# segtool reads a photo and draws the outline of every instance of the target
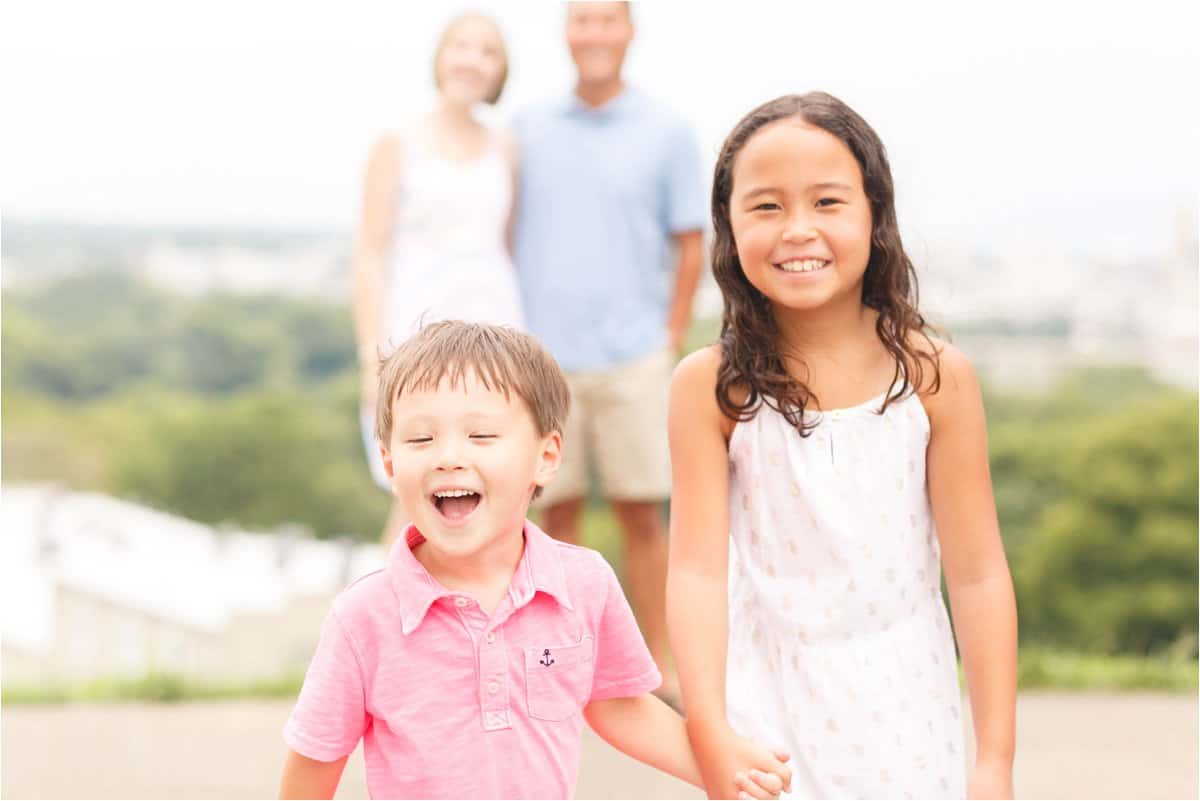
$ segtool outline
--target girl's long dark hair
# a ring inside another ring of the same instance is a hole
[[[716,164],[712,193],[712,218],[715,231],[713,250],[713,273],[725,301],[719,340],[721,355],[716,387],[717,401],[723,413],[737,422],[751,419],[763,402],[777,410],[805,437],[815,424],[804,421],[804,410],[814,397],[807,385],[789,373],[778,342],[778,327],[767,298],[749,282],[742,270],[731,226],[729,204],[734,163],[746,142],[763,126],[781,119],[798,117],[836,137],[848,147],[862,170],[864,190],[870,205],[872,224],[870,256],[863,280],[862,303],[878,312],[876,334],[895,362],[894,377],[879,411],[922,386],[936,393],[941,383],[935,348],[927,333],[929,326],[918,310],[917,273],[902,246],[895,210],[893,182],[884,146],[875,131],[857,113],[835,97],[820,91],[799,95],[786,95],[764,104],[747,114],[726,138]],[[915,348],[908,339],[914,332],[924,337],[930,348]]]

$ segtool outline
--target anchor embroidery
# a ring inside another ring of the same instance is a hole
[[[549,649],[544,649],[543,654],[543,658],[538,662],[541,664],[548,667],[553,664],[554,664],[555,660],[551,657]]]

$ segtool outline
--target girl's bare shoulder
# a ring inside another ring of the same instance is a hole
[[[702,422],[717,426],[727,441],[732,432],[735,422],[722,412],[717,399],[718,385],[718,375],[722,359],[722,352],[720,344],[713,344],[694,351],[679,362],[672,377],[671,402],[672,411],[686,409],[688,418],[695,422]],[[733,395],[736,400],[743,395],[734,388]]]
[[[715,388],[721,356],[720,345],[713,344],[696,350],[684,357],[675,367],[672,379],[672,394],[681,394],[690,401],[700,400],[701,394],[705,397],[712,395]],[[715,406],[715,395],[712,399]]]
[[[930,335],[915,332],[910,335],[908,344],[913,352],[923,360],[920,383],[916,389],[931,419],[941,413],[950,412],[965,402],[971,403],[979,392],[978,380],[969,359],[958,347],[943,339]]]

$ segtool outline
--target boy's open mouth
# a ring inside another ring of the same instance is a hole
[[[451,521],[463,520],[476,509],[481,499],[481,495],[475,491],[463,489],[454,489],[450,490],[440,490],[432,494],[431,501],[442,516]]]

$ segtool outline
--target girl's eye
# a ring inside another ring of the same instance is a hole
[[[816,205],[819,207],[827,207],[844,203],[840,199],[834,198],[822,198],[818,200]]]
[[[764,210],[776,210],[780,208],[778,203],[763,203],[756,206],[752,209],[753,211]]]

